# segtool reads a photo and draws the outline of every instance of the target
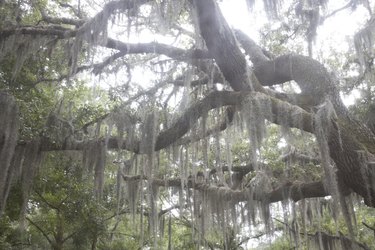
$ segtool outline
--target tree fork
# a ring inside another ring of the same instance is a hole
[[[372,158],[371,153],[375,153],[375,136],[369,129],[351,117],[342,102],[335,84],[336,82],[324,67],[318,62],[308,57],[293,55],[289,55],[281,56],[272,61],[266,61],[265,58],[258,56],[252,58],[257,58],[254,72],[260,82],[270,85],[291,80],[295,80],[299,85],[303,93],[313,96],[316,104],[321,104],[327,97],[331,101],[338,116],[338,130],[342,129],[342,136],[332,131],[329,136],[329,145],[330,155],[337,165],[339,171],[338,178],[343,178],[346,185],[364,198],[367,205],[375,207],[375,179],[374,169],[370,168],[359,159],[358,154],[358,150],[363,150],[370,153],[369,157]],[[246,61],[239,49],[233,34],[222,15],[215,1],[209,0],[195,0],[194,5],[196,6],[201,34],[205,41],[208,49],[217,63],[227,81],[231,84],[232,88],[238,91],[248,90],[247,68]],[[340,151],[339,140],[345,146],[345,150]],[[260,51],[256,49],[252,53]],[[351,132],[355,135],[350,136]]]

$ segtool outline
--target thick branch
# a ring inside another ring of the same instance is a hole
[[[323,182],[319,181],[320,182],[302,183],[287,183],[271,192],[267,196],[270,203],[280,201],[280,197],[286,197],[291,199],[295,202],[305,198],[322,197],[328,196],[330,194],[325,190]]]
[[[36,35],[51,36],[55,36],[61,39],[66,38],[72,35],[73,35],[72,30],[68,29],[58,26],[42,26],[34,27],[26,26],[23,26],[19,27],[0,30],[0,40],[3,40],[10,36],[15,35]]]
[[[124,43],[120,41],[108,38],[108,42],[105,46],[108,48],[119,50],[120,52],[116,57],[118,58],[127,54],[133,54],[152,53],[164,55],[174,59],[183,60],[195,58],[196,59],[209,58],[209,55],[207,51],[197,49],[193,50],[186,50],[178,48],[168,45],[157,43],[137,43],[139,44]]]
[[[263,53],[261,48],[249,37],[241,31],[236,31],[236,35],[245,51],[249,56],[254,65],[254,73],[259,81],[263,86],[271,86],[277,84],[281,84],[293,80],[297,82],[302,91],[302,95],[295,95],[298,100],[292,101],[302,106],[315,106],[323,102],[328,95],[336,97],[337,91],[331,76],[325,68],[317,61],[311,58],[294,54],[280,56],[272,60],[268,59]]]
[[[279,100],[260,93],[259,93],[220,91],[218,92],[214,92],[209,95],[203,100],[188,108],[182,116],[176,121],[174,125],[167,130],[160,133],[156,141],[155,150],[159,150],[168,146],[174,142],[177,139],[183,136],[190,128],[193,123],[199,118],[210,110],[220,107],[231,105],[239,105],[243,102],[245,98],[255,99],[264,106],[270,105],[272,113],[264,114],[264,117],[268,120],[277,124],[281,124],[300,129],[313,133],[313,118],[311,114],[302,109]]]
[[[276,97],[274,92],[264,88],[258,81],[258,80],[247,64],[245,57],[242,53],[237,43],[237,41],[232,31],[223,16],[215,1],[211,0],[194,0],[194,4],[197,10],[199,26],[201,34],[205,41],[210,54],[215,60],[223,75],[230,85],[235,91],[240,91],[255,90]]]
[[[233,107],[228,107],[226,111],[226,115],[222,121],[216,126],[210,129],[209,129],[203,133],[201,133],[198,135],[193,135],[179,139],[176,143],[178,145],[184,145],[192,143],[208,137],[213,134],[223,131],[231,124],[234,118],[235,112],[235,108]]]
[[[232,105],[240,105],[239,99],[235,98],[242,94],[240,93],[225,91],[221,91],[219,92],[214,92],[210,94],[205,98],[187,109],[181,117],[168,129],[160,133],[156,141],[155,150],[159,150],[166,147],[170,145],[178,139],[188,132],[191,127],[198,119],[209,111],[213,109],[225,106]]]
[[[107,42],[104,46],[111,49],[119,50],[120,52],[116,54],[115,58],[113,60],[123,56],[127,54],[133,54],[152,53],[165,55],[172,58],[182,60],[190,59],[195,58],[195,59],[210,58],[210,57],[207,51],[197,49],[195,50],[186,50],[174,47],[169,45],[156,43],[140,43],[136,44],[126,43],[110,38],[108,38]],[[75,36],[77,31],[71,29],[65,28],[61,26],[40,26],[36,27],[24,26],[19,27],[0,30],[0,36],[2,40],[12,35],[32,35],[55,36],[58,38],[63,39]]]
[[[202,36],[210,53],[214,58],[225,78],[230,84],[235,91],[245,90],[249,90],[250,88],[248,76],[248,67],[244,56],[237,45],[236,40],[229,26],[225,20],[216,2],[212,0],[195,0],[193,1],[197,11],[199,26]]]
[[[254,66],[254,72],[258,80],[264,85],[270,85],[283,83],[287,81],[294,80],[298,83],[304,95],[310,97],[314,106],[323,103],[328,98],[337,117],[337,121],[330,121],[333,123],[323,125],[332,128],[326,135],[328,142],[330,156],[333,160],[338,168],[338,172],[339,183],[344,183],[346,187],[342,188],[350,188],[363,197],[367,205],[375,207],[375,169],[366,163],[369,160],[361,156],[368,152],[375,154],[375,137],[368,128],[358,121],[352,118],[340,98],[336,80],[320,63],[308,57],[293,54],[281,56],[271,61],[264,61],[259,63]]]
[[[226,106],[240,106],[245,99],[256,99],[259,104],[266,107],[269,105],[271,112],[263,114],[266,119],[274,123],[300,129],[312,133],[314,132],[313,123],[313,115],[298,107],[261,93],[222,91],[217,91],[210,94],[200,101],[189,107],[171,127],[159,133],[156,139],[155,150],[158,151],[169,146],[189,131],[191,127],[196,121],[210,110]],[[88,142],[79,142],[68,140],[61,145],[49,141],[46,138],[42,145],[42,151],[61,150],[83,150]],[[118,138],[109,138],[107,147],[110,149],[123,149],[137,153],[145,153],[139,151],[139,141],[129,142],[125,140],[122,145],[118,145]]]
[[[324,197],[330,195],[325,191],[323,183],[320,180],[319,182],[303,183],[288,183],[275,190],[265,194],[261,196],[257,196],[255,193],[253,197],[251,197],[255,200],[262,201],[268,203],[272,203],[288,199],[292,199],[295,202],[305,198]],[[189,180],[186,184],[188,188],[193,188],[193,189],[205,192],[217,192],[222,194],[219,196],[228,201],[233,201],[237,202],[249,200],[249,194],[251,194],[251,189],[237,190],[233,190],[226,187],[222,187],[209,185],[205,183],[197,182],[192,181],[194,180]],[[176,187],[181,188],[181,179],[178,178],[174,179],[156,179],[148,180],[147,177],[139,175],[131,176],[123,175],[124,181],[141,180],[147,180],[152,182],[152,185],[168,187]]]

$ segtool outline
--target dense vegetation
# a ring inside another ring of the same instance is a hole
[[[249,27],[256,28],[257,34],[250,38],[250,31],[237,29],[229,25],[223,14],[227,1],[205,0],[4,0],[0,1],[0,249],[250,249],[375,249],[375,151],[374,18],[375,2],[364,0],[343,1],[340,7],[327,0],[296,0],[232,1],[247,7]],[[360,24],[359,30],[336,48],[327,41],[323,45],[315,43],[327,23],[341,15]],[[345,106],[342,96],[349,96],[354,104]]]

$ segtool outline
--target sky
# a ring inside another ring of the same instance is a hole
[[[325,20],[324,24],[318,28],[318,35],[314,47],[314,58],[324,63],[322,60],[332,57],[332,50],[343,53],[347,52],[353,43],[353,36],[364,24],[366,20],[366,12],[363,8],[359,7],[354,13],[349,10],[344,10]],[[246,0],[221,0],[220,5],[221,9],[229,25],[235,28],[240,29],[246,33],[254,40],[259,42],[259,31],[268,21],[267,17],[262,8],[262,1],[257,1],[254,8],[250,13],[247,7]],[[144,31],[140,34],[134,35],[124,41],[131,42],[148,42],[157,41],[163,43],[171,43],[173,38],[153,35],[151,32]],[[145,88],[153,86],[155,82],[151,79],[152,75],[150,70],[137,69],[132,71],[132,81]],[[359,90],[355,90],[348,95],[342,95],[345,104],[350,105],[354,104],[355,100],[361,96]],[[331,0],[327,7],[328,13],[345,5],[347,1],[339,0]],[[97,82],[103,82],[103,79],[96,79]],[[112,83],[117,81],[115,78],[115,81],[111,80],[107,81]],[[146,75],[150,75],[148,80]],[[98,11],[100,9],[97,5]],[[286,3],[288,0],[284,0]]]
[[[337,44],[338,42],[343,49],[347,49],[346,43],[345,41],[347,37],[351,36],[363,26],[363,23],[367,14],[363,7],[358,7],[356,11],[353,12],[349,9],[339,12],[325,21],[323,26],[319,27],[316,45],[318,48],[321,47],[327,46],[327,40],[332,40],[331,44]],[[232,26],[240,29],[245,32],[255,40],[258,38],[258,31],[262,26],[268,22],[262,7],[261,1],[256,1],[254,9],[251,13],[249,12],[246,4],[246,0],[223,0],[220,5],[222,11],[228,23]],[[329,13],[346,5],[348,1],[338,0],[331,0],[328,4],[327,9]]]
[[[323,63],[321,59],[332,57],[332,50],[340,53],[344,53],[350,50],[353,45],[353,37],[356,32],[363,27],[368,18],[367,10],[360,6],[354,11],[348,9],[338,12],[333,16],[325,20],[323,25],[318,28],[317,33],[317,37],[314,46],[314,53],[313,57]],[[256,3],[253,11],[250,13],[246,4],[246,0],[223,0],[220,5],[222,11],[228,23],[233,27],[243,31],[256,41],[259,41],[259,31],[263,25],[267,23],[267,17],[262,8],[261,1],[255,1]],[[341,94],[343,100],[345,105],[349,106],[354,104],[356,99],[361,98],[359,90],[354,90],[347,95]],[[327,9],[327,14],[346,5],[348,1],[338,0],[332,0],[328,2]]]

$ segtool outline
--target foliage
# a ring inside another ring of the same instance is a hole
[[[263,1],[263,7],[258,6],[259,2],[246,1],[249,13],[261,16],[251,25],[259,25],[259,41],[254,41],[241,31],[231,28],[220,9],[227,1],[204,0],[120,1],[57,0],[17,1],[2,0],[0,4],[0,91],[14,95],[19,111],[16,116],[20,123],[15,149],[7,148],[0,137],[0,152],[14,157],[10,164],[0,163],[0,169],[4,176],[0,205],[7,204],[3,212],[0,207],[0,249],[246,249],[259,238],[257,249],[309,249],[320,231],[334,242],[345,237],[353,244],[375,248],[373,236],[375,230],[374,209],[375,188],[372,183],[375,146],[373,47],[373,1],[350,1],[341,8],[332,7],[332,1]],[[326,47],[320,47],[316,42],[325,24],[344,11],[348,15],[359,11],[366,12],[360,20],[363,27],[348,40],[348,51],[327,42]],[[360,96],[353,105],[345,107],[341,94]]]

